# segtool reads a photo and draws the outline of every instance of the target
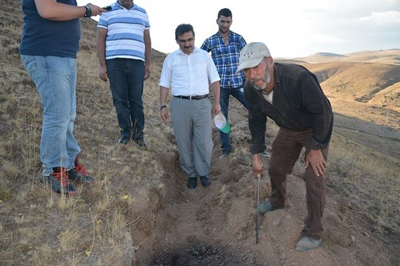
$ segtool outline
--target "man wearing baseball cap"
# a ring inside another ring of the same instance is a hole
[[[251,152],[253,156],[253,170],[256,175],[262,175],[263,168],[260,158],[260,152],[265,149],[264,138],[266,129],[267,117],[273,119],[280,128],[272,145],[272,154],[268,171],[271,181],[272,190],[269,198],[259,206],[258,213],[263,214],[286,206],[288,199],[286,189],[286,177],[293,167],[299,156],[303,147],[306,149],[305,158],[305,171],[304,176],[307,192],[306,198],[308,214],[299,240],[296,245],[296,251],[306,251],[320,247],[322,243],[321,239],[323,228],[321,222],[326,200],[326,170],[328,150],[333,126],[333,112],[329,101],[323,92],[315,75],[301,65],[275,63],[267,46],[259,41],[248,44],[241,50],[238,71],[243,70],[246,78],[245,91],[245,97],[248,104],[249,114],[248,118],[251,135]]]

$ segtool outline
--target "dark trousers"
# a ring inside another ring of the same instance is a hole
[[[294,131],[281,128],[280,129],[272,145],[272,152],[269,170],[272,192],[270,198],[271,203],[277,207],[284,207],[287,202],[286,178],[297,160],[303,147],[306,149],[306,157],[310,149],[312,136],[312,130],[302,131]],[[305,170],[304,177],[306,184],[306,199],[308,214],[305,220],[305,224],[302,234],[317,239],[321,237],[323,229],[321,221],[326,202],[326,176],[316,176],[311,166]],[[321,149],[325,160],[327,160],[328,148]]]
[[[119,125],[121,129],[121,136],[129,138],[131,137],[135,140],[142,139],[143,137],[144,120],[143,103],[142,101],[144,77],[145,72],[144,67],[144,62],[140,60],[127,59],[121,58],[114,59],[106,60],[109,81],[113,99],[113,103],[116,109]]]
[[[243,89],[227,89],[221,88],[220,93],[220,104],[222,113],[223,113],[227,120],[228,120],[229,99],[231,95],[235,98],[247,109],[247,104],[244,96],[244,92]],[[229,153],[232,149],[232,148],[230,140],[230,133],[224,133],[220,131],[221,147],[224,151],[229,151]]]

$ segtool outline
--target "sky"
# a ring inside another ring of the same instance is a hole
[[[264,42],[268,47],[273,57],[286,58],[304,57],[315,53],[324,52],[340,54],[346,54],[354,52],[375,50],[400,49],[400,0],[257,0],[203,0],[199,1],[181,0],[135,0],[134,3],[145,9],[149,17],[151,29],[152,48],[164,53],[169,53],[178,49],[174,34],[176,27],[182,23],[188,23],[193,25],[195,33],[195,45],[199,48],[205,39],[218,31],[216,22],[218,11],[223,8],[229,8],[233,13],[231,30],[242,35],[247,42]],[[83,5],[89,2],[101,6],[105,6],[115,2],[111,0],[78,0],[78,5]]]

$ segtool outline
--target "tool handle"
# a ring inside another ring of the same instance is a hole
[[[257,175],[258,179],[257,188],[257,201],[256,218],[256,244],[258,244],[259,228],[259,211],[258,213],[259,205],[259,197],[260,191],[259,193],[260,187],[260,183],[261,175]]]

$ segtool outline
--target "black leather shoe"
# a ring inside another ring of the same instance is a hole
[[[193,189],[196,188],[197,184],[197,177],[189,177],[187,184],[187,186],[189,189]]]
[[[137,140],[134,141],[140,146],[143,147],[147,147],[147,144],[144,139],[139,139]]]
[[[223,152],[219,157],[219,159],[222,159],[228,157],[230,155],[230,151],[224,150]]]
[[[211,180],[208,176],[201,176],[200,178],[202,186],[205,187],[206,187],[210,186],[212,181]]]
[[[121,144],[127,144],[129,142],[130,138],[128,137],[124,137],[124,136],[120,138],[118,142]]]

